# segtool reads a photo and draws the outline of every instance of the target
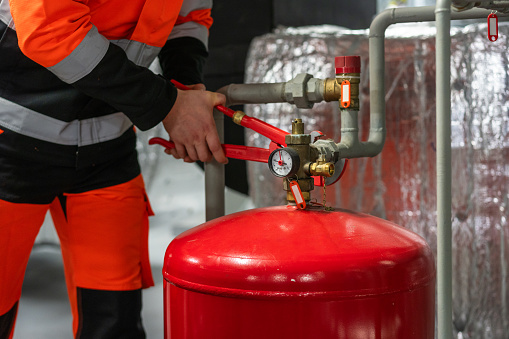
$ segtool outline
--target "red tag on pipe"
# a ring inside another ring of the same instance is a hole
[[[496,14],[492,13],[488,16],[487,20],[488,24],[488,36],[489,40],[493,42],[497,40],[498,38],[498,18]]]
[[[299,209],[305,209],[306,207],[306,203],[305,201],[299,185],[298,185],[297,181],[291,181],[290,184],[290,188],[296,204]]]
[[[349,107],[350,105],[350,83],[348,80],[344,80],[341,84],[341,106],[345,108]]]

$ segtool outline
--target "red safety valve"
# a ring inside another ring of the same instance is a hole
[[[360,56],[340,56],[335,58],[335,64],[336,74],[353,73],[360,73],[361,71],[361,65]]]

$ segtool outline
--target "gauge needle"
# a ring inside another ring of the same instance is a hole
[[[280,161],[279,159],[278,163],[281,167],[284,163],[282,160],[282,152],[279,152]]]

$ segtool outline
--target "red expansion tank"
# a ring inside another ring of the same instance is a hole
[[[433,339],[435,319],[435,269],[433,256],[429,247],[421,237],[390,222],[371,216],[344,210],[329,212],[318,209],[299,210],[288,205],[250,210],[228,215],[203,224],[185,232],[174,239],[167,249],[163,271],[164,283],[165,339],[325,339],[334,338],[357,339]]]

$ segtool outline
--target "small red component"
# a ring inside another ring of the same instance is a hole
[[[350,106],[351,100],[350,101],[351,94],[350,87],[350,83],[348,80],[344,80],[341,84],[341,106],[344,108],[346,108]]]
[[[292,181],[291,180],[290,185],[291,192],[294,197],[296,205],[299,209],[305,209],[306,207],[306,203],[305,201],[299,185],[297,181]]]

